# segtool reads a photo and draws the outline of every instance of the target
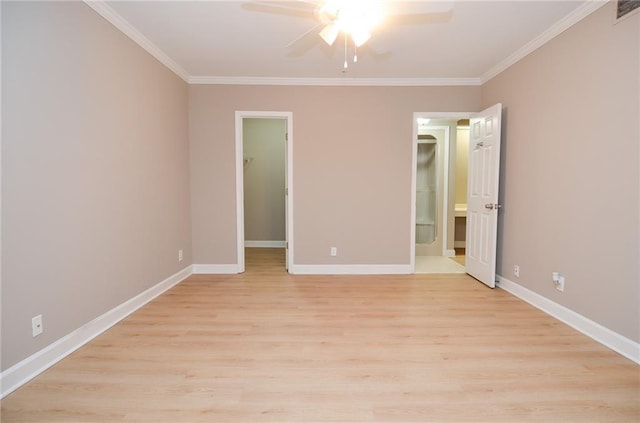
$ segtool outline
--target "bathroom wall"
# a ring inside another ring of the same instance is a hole
[[[469,134],[469,128],[458,127],[457,132],[455,159],[455,204],[462,204],[466,206],[467,200],[468,172]],[[456,217],[454,231],[454,246],[457,248],[463,247],[466,239],[466,217]]]
[[[468,175],[467,170],[468,166],[469,132],[469,128],[457,128],[457,136],[455,160],[455,204],[466,204],[467,200],[467,182]]]

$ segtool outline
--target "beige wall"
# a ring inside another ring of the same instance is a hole
[[[472,111],[480,109],[480,87],[332,87],[191,85],[189,97],[194,259],[195,264],[236,264],[236,232],[234,134],[234,114],[235,110],[288,111],[293,113],[293,150],[294,264],[408,264],[410,251],[411,155],[413,123],[413,111]],[[330,246],[338,247],[338,257],[329,257]]]
[[[243,155],[250,160],[244,168],[244,230],[245,240],[254,241],[285,241],[285,186],[286,164],[285,156],[286,152],[285,143],[287,119],[255,118],[243,118]]]
[[[48,3],[2,2],[2,370],[11,366],[192,263],[189,202],[187,85],[82,2]],[[31,317],[43,315],[44,333],[34,339],[31,334]],[[177,249],[184,249],[184,262],[177,263]]]
[[[640,341],[639,235],[640,55],[640,14],[614,25],[611,2],[484,85],[482,89],[483,107],[502,101],[505,108],[503,120],[503,170],[500,202],[504,204],[499,231],[498,273],[635,341]],[[565,293],[557,292],[551,280],[551,271],[557,271],[566,276]],[[514,264],[520,264],[520,278],[515,278],[512,271]]]

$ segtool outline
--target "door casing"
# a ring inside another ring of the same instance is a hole
[[[244,189],[243,144],[243,118],[285,119],[287,123],[286,137],[286,177],[285,212],[286,220],[285,227],[286,263],[287,269],[291,269],[294,263],[293,244],[293,132],[293,113],[278,111],[236,111],[235,116],[236,194],[236,223],[237,245],[237,266],[239,273],[243,273],[245,269],[244,238]]]

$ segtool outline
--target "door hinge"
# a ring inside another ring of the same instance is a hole
[[[285,195],[288,195],[288,188],[285,188]]]
[[[285,241],[285,249],[288,249],[288,241]]]
[[[288,133],[285,133],[285,141],[288,141]]]

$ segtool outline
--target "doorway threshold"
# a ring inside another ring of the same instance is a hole
[[[441,256],[416,256],[415,263],[415,274],[440,273],[465,273],[465,267],[459,264],[447,257]]]

